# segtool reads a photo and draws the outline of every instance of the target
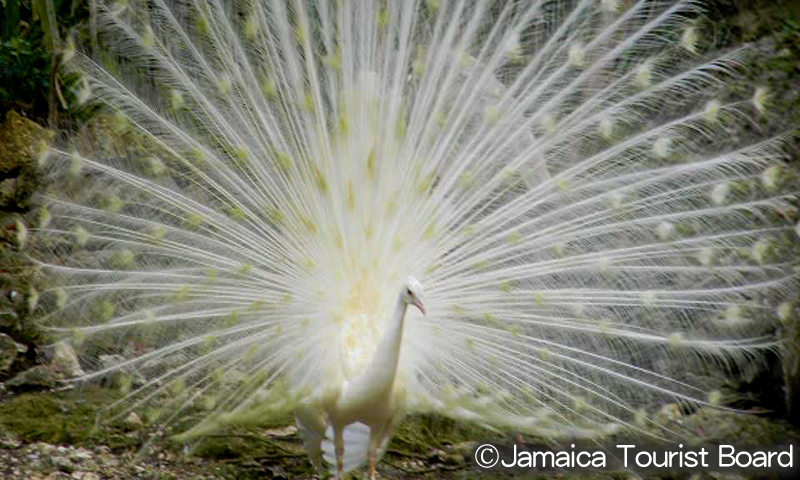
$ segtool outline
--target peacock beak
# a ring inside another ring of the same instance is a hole
[[[419,309],[422,314],[424,315],[426,314],[426,310],[424,305],[421,299],[417,298],[412,304]]]

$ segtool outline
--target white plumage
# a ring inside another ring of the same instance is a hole
[[[769,111],[769,93],[761,88],[740,98],[725,87],[738,76],[747,48],[716,52],[703,29],[700,6],[695,1],[327,1],[151,2],[116,2],[103,15],[109,51],[97,61],[70,51],[70,64],[83,78],[79,97],[96,99],[110,110],[105,124],[112,141],[54,150],[43,159],[56,181],[43,230],[55,254],[42,260],[55,284],[41,295],[44,323],[85,349],[84,364],[107,352],[125,356],[124,364],[97,367],[84,380],[114,369],[137,369],[144,382],[125,377],[119,410],[142,409],[151,424],[168,425],[187,411],[206,411],[191,434],[258,419],[273,412],[294,411],[314,465],[336,464],[336,433],[342,431],[344,471],[382,454],[395,424],[408,412],[430,412],[556,436],[598,435],[625,427],[663,435],[650,416],[664,400],[696,405],[720,400],[718,385],[764,349],[774,348],[773,326],[779,312],[792,315],[797,282],[797,235],[790,219],[798,178],[782,161],[783,134],[767,135],[748,127]],[[403,323],[397,294],[410,274],[424,285],[426,316],[411,310]]]
[[[383,453],[395,426],[401,421],[405,413],[406,398],[403,384],[397,385],[396,378],[403,335],[407,305],[414,305],[424,314],[425,310],[422,300],[421,286],[415,278],[409,276],[397,297],[392,315],[368,363],[360,371],[350,373],[340,384],[328,383],[334,390],[321,398],[306,399],[303,406],[295,411],[295,418],[314,464],[319,466],[318,452],[322,450],[327,461],[336,467],[334,473],[350,471],[366,460],[369,460],[369,472],[372,479],[376,460]],[[353,349],[343,348],[342,353],[347,354]],[[347,361],[343,359],[343,365],[347,365]]]

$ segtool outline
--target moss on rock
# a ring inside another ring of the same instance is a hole
[[[40,185],[36,167],[37,160],[44,146],[48,145],[53,139],[54,133],[12,111],[8,111],[4,123],[0,125],[0,158],[0,208],[5,211],[24,212],[30,208],[30,198]]]
[[[136,439],[125,435],[120,429],[112,427],[99,427],[97,422],[102,412],[102,406],[110,404],[117,396],[109,390],[97,387],[88,387],[65,391],[55,392],[49,391],[22,393],[0,403],[0,430],[12,433],[25,442],[69,443],[75,445],[83,445],[104,444],[113,447],[127,447],[137,443]]]

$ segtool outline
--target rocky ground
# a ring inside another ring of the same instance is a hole
[[[221,432],[196,445],[181,445],[162,440],[148,443],[147,431],[138,416],[133,414],[117,424],[97,425],[96,418],[109,394],[102,387],[77,390],[62,388],[15,393],[0,382],[0,477],[11,479],[71,479],[80,480],[121,479],[231,479],[248,478],[271,479],[304,479],[319,478],[309,464],[296,429],[293,425],[256,429]],[[447,439],[440,449],[413,445],[415,435],[430,436],[430,424],[423,428],[405,426],[404,434],[380,468],[386,478],[440,478],[440,474],[453,474],[470,469],[467,457],[475,446],[469,442],[454,443]],[[446,438],[462,435],[453,425],[448,425]]]
[[[50,444],[43,442],[24,444],[19,440],[8,436],[0,440],[0,472],[4,479],[19,480],[73,480],[186,479],[224,479],[247,478],[276,479],[315,479],[320,477],[313,473],[294,473],[292,464],[303,454],[284,454],[284,458],[256,459],[235,462],[203,459],[159,450],[153,458],[140,458],[132,451],[116,452],[105,446],[90,448]],[[462,457],[456,460],[441,464],[434,459],[421,459],[391,460],[391,467],[385,463],[380,466],[384,478],[441,478],[441,474],[454,478],[457,471],[469,472],[469,467]],[[440,457],[444,460],[445,454],[440,450]]]
[[[287,417],[271,427],[226,430],[212,435],[197,444],[180,444],[165,438],[153,439],[140,418],[134,414],[118,422],[98,422],[104,411],[101,407],[114,397],[110,390],[100,386],[77,389],[60,386],[32,391],[17,391],[0,382],[0,478],[12,480],[35,479],[113,480],[220,479],[320,479],[308,461],[296,429]],[[571,441],[534,437],[511,432],[493,432],[474,425],[462,425],[441,417],[415,416],[406,421],[397,431],[386,456],[379,466],[379,478],[417,479],[561,478],[579,480],[699,480],[792,479],[795,472],[687,471],[633,472],[610,464],[608,469],[540,470],[482,470],[474,461],[474,448],[486,442],[522,450],[567,450]],[[676,405],[666,405],[654,418],[682,434],[686,444],[714,449],[717,444],[732,443],[741,448],[762,448],[791,442],[800,447],[800,433],[782,421],[759,415],[730,413],[712,409],[702,409],[689,414],[680,412]],[[583,444],[585,450],[605,449],[612,458],[615,444],[643,444],[644,438],[626,438],[622,435]]]
[[[91,449],[38,442],[30,444],[23,444],[17,439],[8,436],[2,440],[2,450],[0,450],[0,471],[7,479],[52,480],[68,479],[81,480],[124,479],[170,479],[187,478],[204,479],[227,478],[219,475],[212,468],[210,472],[202,462],[176,461],[175,455],[161,454],[153,461],[139,461],[131,454],[121,454],[112,452],[108,446],[99,446]]]

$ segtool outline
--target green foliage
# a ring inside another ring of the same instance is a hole
[[[2,6],[3,17],[0,21],[0,39],[4,40],[12,38],[19,35],[20,25],[20,0],[3,0],[0,6]]]
[[[58,48],[61,42],[59,32],[56,14],[56,3],[52,0],[32,0],[32,8],[35,16],[38,17],[41,23],[43,32],[43,44],[48,51],[52,52]],[[63,4],[64,2],[59,2]]]
[[[47,114],[47,93],[49,88],[50,78],[51,59],[49,53],[37,42],[32,42],[22,37],[15,37],[0,43],[0,109],[5,110],[10,108],[27,110],[33,112],[36,118]]]
[[[76,0],[1,0],[0,5],[0,117],[10,110],[24,112],[27,117],[36,119],[41,122],[48,117],[50,99],[55,97],[58,109],[73,115],[77,112],[69,111],[70,90],[75,80],[57,71],[56,95],[50,96],[51,69],[53,56],[58,54],[63,40],[70,36],[77,37],[85,36],[86,26],[89,22],[88,2]]]

